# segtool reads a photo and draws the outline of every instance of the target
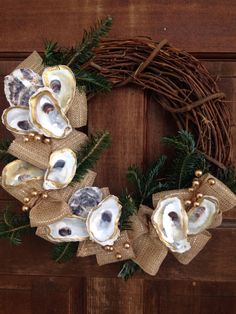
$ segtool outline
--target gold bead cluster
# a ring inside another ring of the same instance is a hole
[[[112,252],[114,251],[114,247],[109,245],[105,245],[107,246],[104,246],[104,250],[108,252]],[[123,245],[123,246],[125,249],[129,249],[130,248],[130,244],[129,242],[125,242]],[[118,259],[122,259],[122,257],[121,253],[117,252],[115,253],[116,259],[120,260]]]
[[[200,178],[203,174],[202,170],[196,170],[195,173],[195,178],[194,178],[192,183],[192,187],[189,188],[188,191],[193,193],[195,192],[198,187],[199,189],[200,183]],[[203,198],[203,194],[202,193],[198,193],[195,195],[193,195],[193,201],[191,200],[186,200],[185,202],[185,206],[188,207],[192,206],[196,207],[200,205],[200,203],[199,201]],[[209,178],[207,181],[208,184],[212,186],[213,185],[216,183],[214,178]]]
[[[29,133],[29,134],[24,136],[24,141],[25,143],[32,142],[41,142],[46,144],[50,144],[51,143],[51,139],[49,138],[47,138],[43,136],[33,132]]]
[[[48,198],[48,194],[45,192],[38,192],[38,191],[34,189],[30,192],[30,196],[32,197],[36,197],[39,196],[43,198],[44,199]],[[24,203],[24,205],[22,207],[22,211],[24,211],[24,212],[29,210],[31,208],[27,205],[30,203],[31,199],[30,197],[24,197],[23,201]]]

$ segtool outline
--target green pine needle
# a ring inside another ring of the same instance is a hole
[[[27,214],[18,214],[11,211],[7,209],[3,211],[0,215],[0,238],[5,238],[9,240],[12,244],[17,245],[21,244],[22,242],[22,236],[28,233],[34,229],[30,227],[30,225],[29,218]]]
[[[141,267],[134,262],[135,261],[129,260],[123,264],[121,269],[118,275],[119,278],[121,278],[126,281],[133,276],[135,272],[140,271],[141,271]]]
[[[59,263],[63,263],[68,261],[73,258],[76,254],[76,250],[77,252],[79,242],[67,242],[63,243],[54,244],[52,253],[53,259],[54,260]]]
[[[0,161],[5,164],[6,164],[16,159],[15,157],[8,153],[8,149],[11,143],[11,140],[7,139],[4,139],[0,140]]]
[[[225,170],[219,169],[217,172],[217,178],[223,182],[232,192],[236,193],[236,176],[235,169],[231,168],[229,168]]]
[[[88,171],[88,170],[93,168],[96,162],[99,158],[104,149],[106,149],[109,145],[111,141],[111,137],[109,132],[107,131],[103,131],[105,132],[100,132],[94,135],[91,135],[87,142],[80,148],[80,150],[77,155],[77,168],[76,173],[73,179],[73,182],[79,182],[85,175]]]
[[[121,216],[119,221],[121,230],[126,230],[131,229],[129,218],[131,216],[137,212],[137,207],[134,200],[129,194],[127,190],[126,191],[122,193],[119,199],[122,206],[122,209]]]

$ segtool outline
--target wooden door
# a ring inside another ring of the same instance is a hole
[[[202,252],[188,266],[180,265],[171,255],[166,259],[156,277],[139,274],[126,283],[115,277],[120,267],[119,263],[98,268],[94,257],[83,259],[75,259],[65,264],[57,264],[50,259],[51,244],[32,235],[25,239],[23,245],[14,248],[1,239],[0,244],[0,314],[44,314],[89,313],[93,314],[118,313],[146,314],[159,313],[197,314],[201,313],[236,313],[236,214],[234,209],[226,214],[221,227],[213,231],[213,238]],[[140,0],[120,1],[98,0],[89,1],[81,0],[39,0],[0,0],[0,69],[1,77],[0,98],[1,110],[7,106],[3,91],[3,77],[8,73],[33,50],[43,51],[43,39],[53,39],[64,45],[72,45],[80,38],[83,29],[88,27],[97,19],[110,14],[114,19],[114,25],[110,34],[111,38],[131,38],[137,35],[145,35],[157,40],[166,38],[174,45],[191,52],[202,60],[212,73],[220,78],[220,86],[232,103],[232,115],[234,119],[232,127],[233,135],[236,135],[235,124],[236,114],[235,104],[236,96],[236,2],[232,0],[197,0],[188,1],[184,0]],[[147,165],[164,151],[160,143],[161,136],[174,131],[175,127],[167,113],[153,103],[148,94],[131,86],[114,90],[110,95],[94,97],[89,104],[89,131],[101,129],[109,129],[113,137],[113,144],[99,162],[96,169],[98,174],[96,183],[100,186],[109,186],[113,193],[119,193],[125,184],[125,172],[129,164]],[[10,205],[20,210],[19,204],[1,189],[0,196],[1,209]],[[9,133],[1,126],[1,137],[9,137]],[[234,142],[236,150],[236,136]]]

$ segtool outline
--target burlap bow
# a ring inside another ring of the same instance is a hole
[[[42,169],[47,169],[50,154],[57,149],[70,148],[75,151],[78,151],[79,147],[87,140],[87,135],[74,129],[66,138],[60,139],[52,139],[50,144],[46,144],[39,142],[29,142],[25,143],[23,137],[13,133],[16,138],[11,144],[8,150],[9,153],[14,156],[21,160],[26,161]],[[68,118],[72,127],[77,128],[87,125],[87,101],[85,91],[79,91],[76,89],[75,95],[71,102],[70,107],[67,113]],[[27,58],[21,63],[16,68],[28,68],[32,69],[35,73],[41,74],[44,68],[43,66],[42,59],[39,54],[35,51]]]
[[[141,206],[138,215],[131,217],[132,225],[132,231],[129,232],[132,239],[132,245],[135,256],[136,256],[133,260],[147,273],[151,275],[156,275],[160,266],[168,253],[168,249],[160,240],[151,222],[151,216],[154,210],[145,206]],[[219,205],[220,211],[209,228],[215,228],[221,224],[222,220],[222,212],[230,210],[236,206],[236,195],[220,181],[209,174],[205,174],[200,180],[200,187],[193,192],[196,193],[200,193],[217,198]],[[191,245],[191,249],[184,253],[173,253],[173,254],[181,264],[188,264],[204,247],[211,237],[211,234],[206,230],[198,234],[187,237]],[[153,206],[156,207],[159,200],[167,196],[177,196],[185,200],[191,199],[193,195],[189,190],[181,189],[183,190],[165,191],[153,195]],[[210,182],[214,182],[214,184],[210,184]]]

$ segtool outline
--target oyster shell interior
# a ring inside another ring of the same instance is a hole
[[[156,208],[153,213],[152,217],[152,221],[153,225],[157,232],[161,241],[174,252],[182,253],[190,249],[190,244],[187,239],[188,217],[181,200],[177,197],[168,197],[159,201]]]
[[[26,134],[36,130],[30,121],[29,116],[29,110],[27,107],[23,107],[17,106],[19,107],[12,107],[8,108],[3,111],[2,120],[3,124],[5,125],[7,129],[15,133],[22,134]]]
[[[102,200],[103,195],[101,190],[97,187],[87,187],[76,190],[70,198],[68,204],[69,205],[71,209],[73,214],[83,219],[86,219],[90,211],[99,204]]]
[[[59,66],[50,67],[46,68],[43,73],[42,76],[43,81],[44,85],[52,89],[59,101],[59,103],[63,112],[67,112],[67,111],[74,96],[76,88],[76,82],[74,74],[69,67],[68,67],[64,65],[57,65]]]
[[[71,126],[68,119],[61,110],[59,104],[57,100],[52,93],[48,88],[42,88],[37,91],[30,99],[30,119],[33,124],[39,131],[41,133],[48,137],[59,138],[63,138],[67,136],[72,130]]]
[[[15,106],[19,105],[22,106],[29,106],[29,100],[32,95],[41,87],[43,87],[43,82],[41,76],[36,73],[30,69],[26,68],[21,68],[23,69],[18,69],[14,70],[11,74],[6,76],[4,79],[4,89],[6,97],[10,105]]]
[[[112,245],[116,241],[120,234],[120,231],[118,226],[119,220],[121,213],[121,206],[118,201],[118,198],[112,195],[110,195],[101,202],[95,209],[91,210],[88,216],[86,221],[88,232],[90,236],[90,239],[98,243],[103,246],[108,245]]]
[[[66,148],[59,150],[55,151],[50,155],[49,162],[49,166],[45,174],[43,187],[47,190],[54,189],[60,189],[66,187],[72,180],[75,174],[77,165],[77,159],[75,154],[72,150],[68,148]]]
[[[219,211],[219,208],[217,199],[210,197],[205,196],[200,202],[199,206],[191,208],[188,213],[188,234],[197,234],[208,228],[209,228],[212,223],[214,218]]]
[[[58,242],[65,242],[82,241],[88,238],[88,234],[85,222],[77,217],[66,217],[61,220],[48,225],[48,235],[53,241]]]
[[[27,182],[34,179],[42,179],[44,175],[44,171],[24,161],[20,160],[15,160],[5,166],[2,172],[2,182],[3,186],[17,186],[25,182]]]

